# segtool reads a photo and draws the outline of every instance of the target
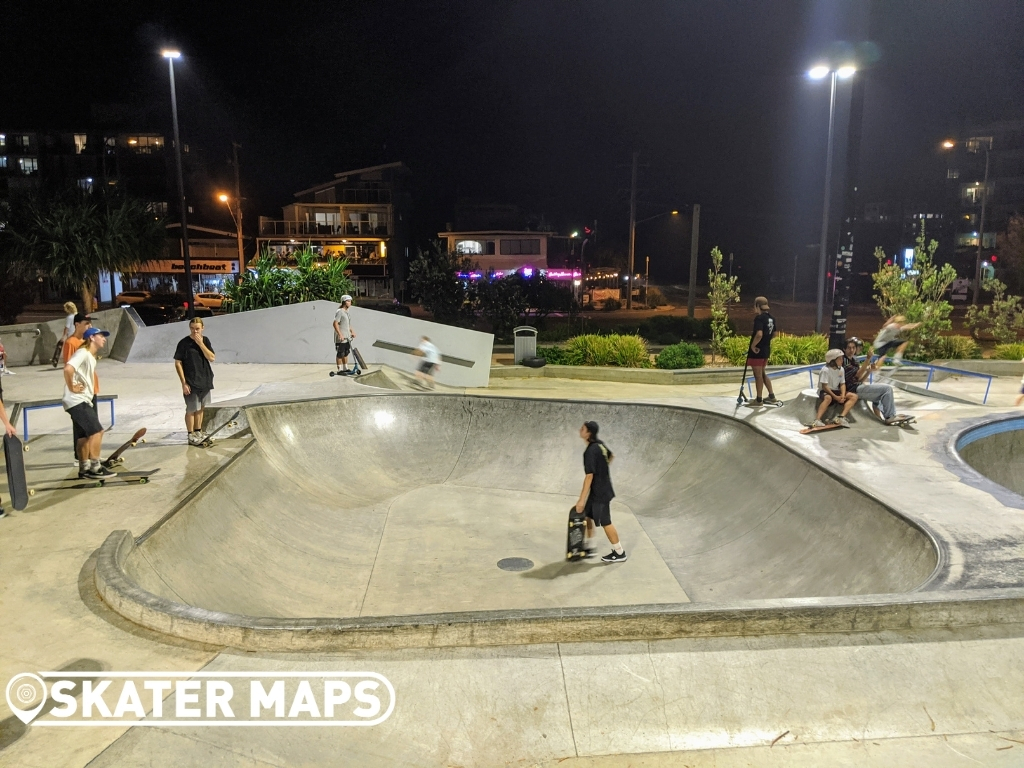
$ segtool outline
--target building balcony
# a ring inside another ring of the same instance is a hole
[[[260,237],[315,238],[319,239],[328,238],[366,237],[385,238],[391,236],[389,216],[381,214],[361,214],[356,218],[350,216],[343,220],[330,220],[325,222],[311,221],[293,221],[273,220],[260,216],[259,227]]]

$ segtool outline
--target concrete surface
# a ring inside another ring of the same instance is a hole
[[[967,431],[956,442],[954,448],[968,465],[987,478],[1020,496],[1024,496],[1024,418],[1012,418],[987,424]]]
[[[335,355],[333,321],[338,305],[324,300],[241,313],[220,315],[205,320],[206,335],[210,338],[220,363],[307,364],[334,365]],[[421,359],[405,351],[416,346],[423,335],[430,337],[443,354],[443,362],[436,377],[439,382],[453,386],[486,386],[489,374],[493,335],[353,306],[351,310],[352,327],[356,335],[355,344],[367,362],[387,364],[405,371],[415,371]],[[141,328],[127,358],[128,363],[170,362],[179,339],[188,335],[187,321]]]

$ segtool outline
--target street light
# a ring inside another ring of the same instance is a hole
[[[239,264],[239,273],[244,275],[246,266],[244,261],[243,242],[242,217],[241,200],[236,197],[233,198],[224,193],[218,194],[218,200],[226,205],[228,209],[236,228],[237,252]]]
[[[178,122],[174,72],[174,61],[182,56],[179,50],[163,49],[160,54],[168,60],[174,143],[175,147],[177,177],[182,233],[182,240],[184,271],[184,277],[186,285],[187,316],[190,322],[194,316],[194,294],[193,289],[190,250],[188,240],[187,217],[187,207],[184,188],[180,140]]]
[[[833,161],[834,129],[837,79],[846,79],[855,75],[856,67],[845,63],[838,66],[819,64],[809,70],[808,75],[811,79],[820,80],[831,74],[830,103],[826,169],[820,247],[816,321],[815,332],[821,334],[824,308],[825,280],[827,268],[827,248]]]
[[[972,305],[978,305],[980,286],[982,275],[982,252],[984,237],[984,230],[987,200],[990,152],[992,147],[992,137],[976,138],[979,148],[982,141],[986,141],[985,156],[985,168],[981,191],[981,208],[979,220],[978,241],[976,260],[975,278],[972,295]],[[956,145],[955,140],[948,139],[942,142],[942,147],[946,149],[953,149]]]
[[[632,309],[632,297],[633,281],[632,277],[634,269],[634,254],[635,232],[636,225],[647,222],[666,216],[673,216],[678,215],[678,210],[665,211],[656,215],[639,220],[635,220],[635,208],[631,210],[630,233],[629,265],[628,263],[629,276],[623,279],[628,281],[627,296],[627,309]]]

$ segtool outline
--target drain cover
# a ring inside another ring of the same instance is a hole
[[[497,564],[500,569],[508,571],[525,571],[531,569],[534,565],[533,561],[525,558],[515,557],[500,559]]]

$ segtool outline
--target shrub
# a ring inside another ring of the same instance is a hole
[[[551,347],[539,347],[537,351],[538,356],[542,357],[550,364],[563,365],[612,366],[636,368],[646,368],[651,366],[650,355],[645,340],[635,335],[604,335],[590,334],[571,338],[565,348]]]
[[[711,325],[712,331],[711,346],[712,356],[725,354],[724,342],[732,335],[732,328],[728,314],[729,304],[740,300],[740,294],[737,277],[724,275],[721,270],[723,258],[720,250],[716,245],[711,252],[713,269],[709,271],[709,283],[708,296],[711,306]]]
[[[771,341],[770,365],[805,365],[824,361],[824,355],[828,348],[828,338],[824,335],[797,336],[779,333]],[[725,341],[724,354],[732,365],[743,366],[748,356],[749,338],[731,337]]]
[[[538,347],[537,352],[537,356],[544,358],[548,364],[559,365],[578,365],[582,364],[582,358],[578,358],[568,350],[560,347]]]
[[[611,339],[614,364],[620,367],[637,368],[651,368],[650,356],[646,341],[637,335],[614,335],[605,338]]]
[[[622,309],[622,303],[617,299],[612,298],[608,298],[603,301],[602,306],[602,311],[616,311]]]
[[[666,305],[667,303],[661,291],[654,287],[649,287],[646,292],[646,299],[648,307],[654,307]]]
[[[1024,329],[1024,307],[1020,296],[1005,296],[1006,285],[997,279],[985,279],[982,284],[983,291],[994,293],[991,304],[983,306],[973,305],[967,309],[965,325],[972,330],[973,337],[977,338],[982,331],[988,331],[999,344],[1010,344],[1017,340],[1019,330]]]
[[[731,365],[738,366],[744,365],[747,358],[749,347],[749,339],[745,337],[740,337],[734,336],[725,340],[723,347],[723,353]]]
[[[660,369],[690,369],[704,367],[704,352],[698,345],[687,342],[682,342],[667,347],[656,357],[656,367]]]
[[[936,356],[930,359],[956,360],[969,359],[980,359],[982,356],[980,347],[974,339],[969,336],[944,336],[938,337],[930,348],[930,352]]]
[[[993,358],[1004,360],[1019,360],[1024,359],[1024,343],[1012,343],[1008,344],[997,344],[993,354]]]

